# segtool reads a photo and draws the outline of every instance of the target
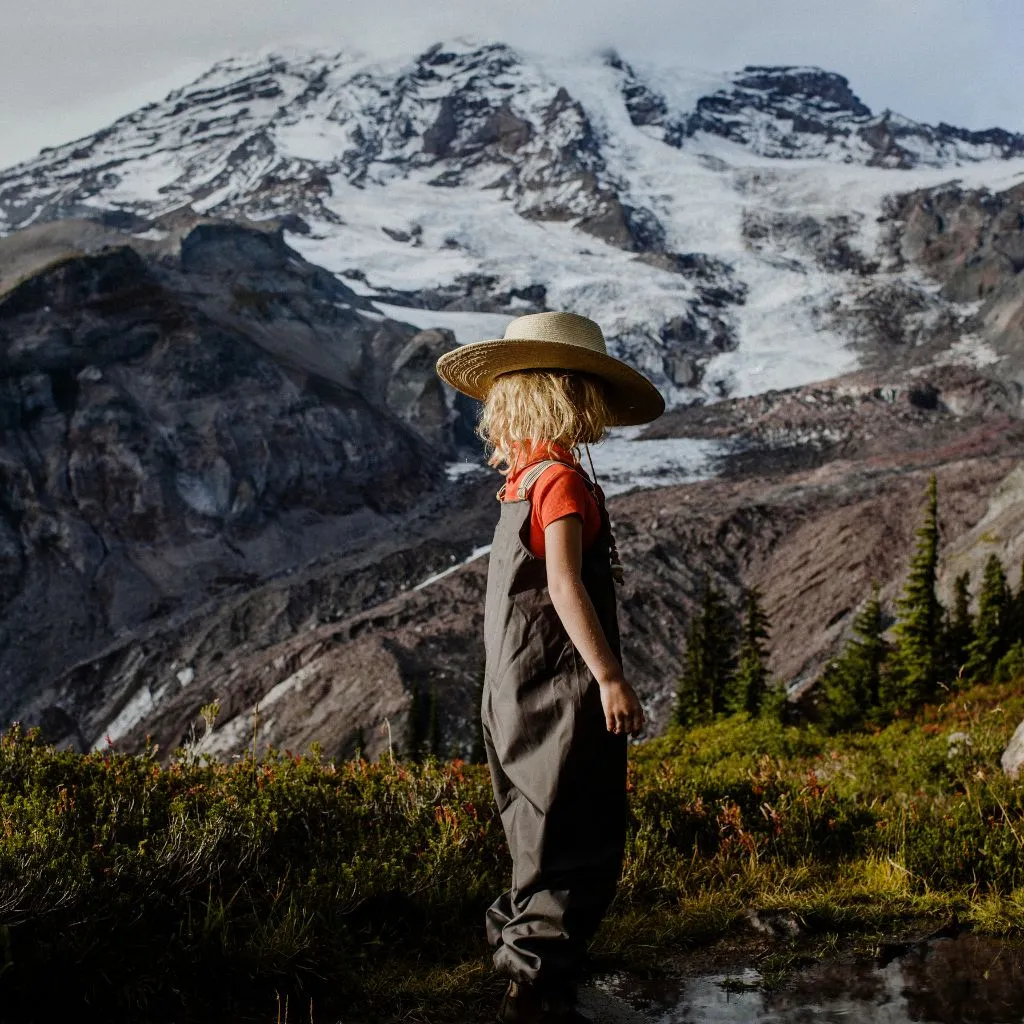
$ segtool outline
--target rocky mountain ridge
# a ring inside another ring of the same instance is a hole
[[[461,40],[434,46],[412,58],[380,63],[354,53],[271,56],[253,62],[226,60],[161,103],[149,104],[94,135],[43,153],[0,176],[0,228],[11,231],[39,221],[83,214],[105,205],[146,218],[189,205],[199,213],[260,215],[311,212],[330,219],[322,200],[331,190],[329,178],[338,173],[350,184],[383,183],[427,169],[438,187],[472,183],[501,190],[525,217],[574,220],[579,228],[627,248],[647,250],[655,246],[661,231],[649,211],[622,204],[604,154],[605,134],[550,64],[499,43],[481,44]],[[731,75],[709,76],[681,102],[660,89],[657,79],[609,52],[602,57],[633,125],[663,129],[663,139],[676,148],[715,135],[767,157],[820,158],[885,167],[944,166],[1024,155],[1024,135],[997,129],[977,132],[946,125],[928,126],[887,111],[873,115],[841,75],[809,67],[748,67]],[[337,128],[336,149],[314,153],[296,133],[319,122]]]
[[[971,131],[943,123],[931,127],[888,110],[876,115],[856,96],[845,77],[813,67],[747,67],[731,76],[728,85],[698,99],[692,112],[681,118],[670,116],[666,104],[639,83],[630,83],[628,100],[635,124],[657,124],[665,129],[665,141],[678,146],[699,134],[716,135],[753,149],[761,155],[779,158],[821,157],[888,168],[907,169],[921,165],[948,166],[964,161],[1010,158],[1024,154],[1024,136],[1001,129]]]
[[[0,716],[42,723],[51,738],[80,750],[110,741],[134,750],[151,734],[165,751],[201,731],[199,708],[216,699],[222,714],[199,748],[227,756],[248,745],[255,714],[262,742],[300,750],[316,739],[330,755],[404,746],[433,691],[447,748],[468,754],[481,662],[479,619],[496,480],[479,468],[471,405],[442,387],[432,372],[436,355],[462,341],[498,334],[515,313],[573,307],[602,323],[612,350],[655,378],[673,409],[646,431],[620,433],[593,452],[630,571],[621,607],[628,666],[657,730],[666,722],[689,614],[704,572],[734,596],[750,581],[761,584],[776,633],[772,669],[799,694],[837,644],[873,577],[894,597],[916,523],[917,500],[929,471],[939,474],[951,559],[971,567],[988,550],[1016,558],[1022,529],[1019,477],[1024,346],[1020,137],[927,127],[868,111],[841,76],[809,68],[752,68],[719,77],[636,67],[614,54],[554,67],[499,45],[456,42],[389,65],[352,57],[294,56],[222,63],[186,89],[0,176],[0,603]]]
[[[959,566],[967,549],[975,563],[991,550],[1008,557],[1018,552],[1024,503],[1019,485],[1024,426],[1019,414],[990,418],[982,407],[953,413],[956,392],[987,385],[960,375],[933,408],[921,409],[904,393],[890,400],[897,409],[889,422],[868,421],[885,443],[823,457],[809,467],[773,464],[760,447],[750,459],[739,458],[718,480],[627,493],[612,499],[609,507],[628,578],[619,595],[627,674],[640,693],[655,733],[667,724],[688,621],[706,574],[734,601],[751,582],[760,585],[773,627],[771,670],[797,696],[810,686],[877,579],[888,603],[899,593],[929,473],[939,476],[944,542]],[[414,541],[403,554],[350,570],[343,561],[311,567],[300,576],[246,589],[141,645],[130,640],[64,675],[49,692],[52,706],[67,707],[84,695],[90,740],[106,719],[117,746],[138,747],[150,734],[166,749],[195,731],[199,750],[226,757],[245,748],[257,726],[259,743],[298,751],[316,739],[329,755],[349,756],[357,746],[373,757],[389,747],[407,752],[417,716],[424,727],[427,697],[438,704],[443,751],[469,756],[482,667],[481,620],[487,565],[485,546],[493,527],[493,481],[485,477],[465,487],[445,526],[449,542],[456,523],[464,554],[433,541]],[[220,702],[219,722],[207,736],[197,722],[198,707],[214,699]],[[991,530],[994,514],[1009,528]],[[952,588],[948,570],[943,577],[944,592]],[[840,391],[858,385],[839,381]]]
[[[853,368],[843,353],[844,326],[829,323],[826,310],[849,297],[851,272],[871,275],[879,208],[885,196],[950,180],[1008,185],[1024,165],[1023,137],[1005,131],[973,132],[870,113],[842,76],[811,67],[749,68],[728,75],[697,74],[630,63],[614,53],[557,62],[495,43],[456,39],[409,57],[380,61],[355,53],[278,55],[221,62],[195,82],[89,136],[0,173],[0,233],[55,219],[98,216],[142,238],[161,234],[160,219],[179,211],[280,222],[294,247],[365,295],[416,309],[518,313],[543,307],[579,309],[603,323],[613,350],[642,367],[678,402],[800,383]],[[772,335],[791,330],[818,337],[817,358],[759,370],[763,354],[777,361]]]

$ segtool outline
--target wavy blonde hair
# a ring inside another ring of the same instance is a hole
[[[553,442],[572,450],[585,443],[595,443],[605,436],[611,417],[601,379],[587,373],[556,370],[533,369],[500,374],[495,380],[483,405],[476,431],[490,450],[488,463],[506,474],[511,470],[517,444]]]

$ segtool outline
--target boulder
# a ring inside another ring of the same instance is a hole
[[[1001,766],[1005,774],[1014,778],[1018,778],[1021,765],[1024,764],[1024,720],[1017,727],[1001,757]]]
[[[418,332],[410,339],[395,358],[386,393],[387,404],[396,415],[430,443],[446,451],[453,446],[453,423],[459,412],[450,408],[453,401],[453,391],[443,385],[435,370],[437,360],[442,354],[457,348],[454,333],[446,329],[429,329]]]

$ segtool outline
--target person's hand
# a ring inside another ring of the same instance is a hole
[[[635,736],[640,732],[644,724],[644,713],[635,692],[629,683],[622,678],[600,683],[600,694],[608,730],[614,734],[627,733]]]

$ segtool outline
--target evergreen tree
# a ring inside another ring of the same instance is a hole
[[[965,675],[972,680],[988,680],[1000,659],[1010,647],[1011,595],[1000,559],[993,552],[986,561],[978,602],[978,613],[975,622],[974,637],[968,645]]]
[[[890,654],[890,646],[885,637],[886,621],[880,600],[879,589],[876,583],[873,587],[872,596],[853,622],[854,638],[851,645],[851,663],[854,675],[859,684],[858,688],[869,712],[875,712],[880,706],[885,664]]]
[[[1012,644],[1024,640],[1024,560],[1022,560],[1020,576],[1017,590],[1013,598],[1009,631]]]
[[[855,684],[846,671],[842,655],[827,660],[816,684],[817,693],[816,698],[817,711],[823,725],[832,733],[853,728],[863,720],[865,710],[857,701]]]
[[[868,718],[878,717],[883,695],[883,675],[890,648],[884,636],[886,623],[880,600],[878,584],[874,584],[871,597],[855,617],[852,628],[852,634],[841,654],[826,665],[820,683],[823,699],[822,718],[828,728],[833,731],[849,728]]]
[[[1009,647],[998,663],[992,677],[996,683],[1024,678],[1024,564],[1022,564],[1020,578],[1017,590],[1011,599],[1007,632]]]
[[[353,742],[353,758],[357,760],[364,758],[365,742],[365,736],[363,727],[361,725],[357,730]]]
[[[736,668],[736,636],[734,611],[727,605],[723,593],[709,586],[702,615],[702,625],[706,648],[705,664],[707,675],[710,711],[713,718],[728,712],[728,701]]]
[[[967,659],[967,648],[974,635],[974,626],[970,608],[970,573],[965,571],[956,578],[954,585],[954,606],[945,633],[945,642],[947,665],[951,677],[958,677]]]
[[[441,741],[440,718],[436,690],[432,686],[428,704],[428,715],[427,746],[430,754],[436,757],[441,755]]]
[[[413,683],[409,712],[408,741],[409,745],[408,756],[411,761],[418,761],[422,760],[425,751],[427,736],[425,727],[426,721],[426,703],[419,680],[417,678]]]
[[[780,680],[768,687],[764,696],[759,713],[764,718],[775,720],[783,724],[795,724],[795,717],[797,713],[795,707],[788,699],[788,690],[784,681]]]
[[[758,587],[752,586],[747,592],[742,625],[737,669],[733,680],[731,698],[731,711],[745,710],[751,716],[758,716],[764,703],[769,681],[765,643],[770,634],[770,622],[761,605],[761,597]]]
[[[703,585],[699,612],[692,618],[687,633],[687,642],[683,671],[678,684],[674,718],[677,723],[686,726],[709,720],[726,712],[736,665],[735,649],[736,641],[732,612],[728,607],[721,592],[705,578]]]
[[[704,646],[701,633],[701,621],[699,615],[693,615],[687,628],[682,673],[678,679],[673,717],[676,724],[686,727],[696,724],[706,719],[707,715],[704,687],[705,676],[704,661]]]
[[[891,672],[887,673],[884,687],[885,701],[893,710],[905,706],[913,706],[933,696],[938,686],[942,661],[942,610],[935,589],[938,562],[939,540],[937,482],[934,473],[929,480],[924,520],[916,532],[917,542],[903,594],[897,601],[897,620]]]
[[[997,664],[992,677],[993,681],[998,683],[1024,679],[1024,640],[1018,640],[1013,643]]]

